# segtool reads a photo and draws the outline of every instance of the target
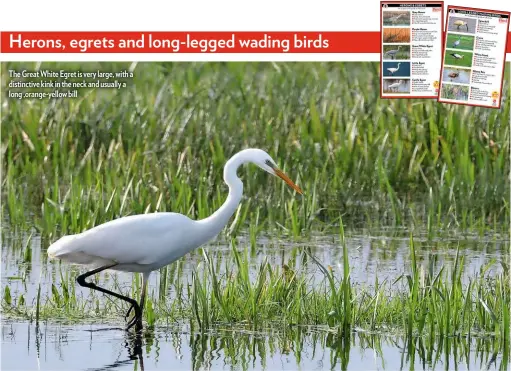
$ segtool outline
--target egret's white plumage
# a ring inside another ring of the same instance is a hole
[[[395,83],[388,85],[389,90],[396,89],[396,92],[400,86],[403,82],[404,81],[400,80],[396,83]]]
[[[401,62],[398,62],[397,67],[398,68],[387,68],[387,69],[390,73],[392,75],[399,70]]]
[[[150,272],[168,264],[184,255],[192,248],[207,242],[209,235],[205,234],[204,223],[196,222],[181,214],[175,213],[155,213],[129,216],[110,221],[79,234],[63,237],[48,248],[48,255],[53,258],[57,258],[70,263],[82,264],[97,267],[113,264],[117,264],[113,269],[121,271],[140,272]]]
[[[245,163],[253,163],[269,173],[279,177],[299,193],[303,193],[276,165],[274,161],[266,152],[259,149],[246,149],[233,156],[224,166],[224,180],[229,188],[229,194],[223,205],[209,217],[201,220],[195,221],[181,214],[168,212],[128,216],[105,223],[78,234],[62,237],[48,248],[48,255],[66,262],[91,266],[94,270],[77,278],[81,285],[116,296],[131,303],[134,308],[137,304],[131,299],[98,287],[85,281],[87,277],[104,269],[143,273],[143,288],[140,308],[143,308],[145,288],[150,273],[175,261],[187,253],[209,241],[221,232],[239,205],[243,192],[243,184],[237,175],[238,168]],[[142,310],[135,307],[136,316],[141,316]],[[141,329],[141,317],[136,321]]]

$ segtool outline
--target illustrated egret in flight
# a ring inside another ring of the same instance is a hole
[[[93,269],[77,277],[77,284],[110,295],[125,301],[131,305],[127,313],[126,319],[134,309],[134,317],[128,322],[126,331],[135,326],[136,331],[143,329],[142,316],[148,281],[151,273],[173,262],[217,236],[226,225],[240,203],[243,192],[243,183],[237,175],[238,168],[245,163],[252,163],[269,173],[280,178],[301,195],[303,191],[285,174],[277,166],[275,162],[265,151],[258,149],[246,149],[239,152],[229,159],[224,167],[223,178],[229,189],[227,199],[219,209],[207,218],[195,221],[182,214],[167,212],[126,216],[97,226],[81,233],[62,237],[48,248],[49,257],[75,264],[89,265]],[[100,287],[85,279],[107,269],[118,271],[142,273],[143,277],[140,304],[136,300]]]

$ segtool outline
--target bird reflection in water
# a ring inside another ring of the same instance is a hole
[[[35,326],[35,335],[30,324],[26,324],[28,348],[22,352],[29,355],[28,359],[8,351],[1,355],[6,358],[11,356],[10,362],[16,363],[17,369],[71,369],[70,364],[83,366],[86,371],[113,370],[136,370],[153,369],[158,362],[161,369],[175,369],[176,365],[196,370],[223,368],[228,364],[234,369],[273,369],[282,361],[295,370],[299,368],[310,369],[312,364],[331,368],[350,369],[366,369],[368,362],[381,362],[381,369],[395,369],[395,361],[401,359],[401,369],[411,369],[419,365],[424,369],[437,369],[443,362],[445,370],[455,365],[464,365],[466,369],[483,369],[508,370],[509,354],[500,341],[477,338],[468,340],[464,338],[399,336],[394,334],[374,334],[343,329],[335,332],[323,331],[319,328],[305,329],[301,327],[291,326],[281,331],[262,332],[243,329],[192,329],[182,325],[156,329],[149,328],[138,336],[125,332],[123,328],[108,328],[88,330],[57,326]],[[22,333],[20,324],[4,325],[3,345],[17,342],[16,333]],[[110,360],[100,367],[90,367],[90,363],[95,362],[106,355]],[[116,350],[114,355],[105,354],[105,344],[111,344]],[[37,362],[36,368],[31,357],[33,344],[36,348]],[[90,349],[82,345],[90,333]],[[80,359],[72,359],[81,348],[87,354],[80,354]],[[385,363],[391,361],[391,367],[385,367]],[[167,350],[160,354],[162,345]],[[352,357],[354,349],[359,356]],[[70,347],[73,343],[78,349]]]
[[[143,333],[135,333],[137,334],[126,333],[123,345],[127,352],[127,359],[117,361],[98,368],[89,368],[85,371],[100,371],[113,370],[122,367],[122,366],[134,363],[134,370],[144,371],[144,362],[143,349],[142,347],[144,338],[151,345],[154,338],[154,333],[150,328]],[[112,329],[91,330],[94,332],[112,330],[124,330],[117,328],[110,328]]]
[[[123,346],[127,349],[128,357],[129,358],[119,361],[97,368],[88,368],[87,371],[95,371],[115,369],[127,364],[135,362],[135,370],[144,371],[143,347],[142,349],[143,339],[142,335],[144,335],[148,343],[152,344],[152,340],[154,339],[154,333],[152,329],[148,329],[143,333],[133,334],[126,332]],[[43,336],[38,322],[35,327],[35,345],[36,347],[37,359],[40,360],[41,350],[41,340]],[[124,331],[123,328],[108,328],[92,330],[86,330],[89,332],[120,331],[118,330]],[[139,369],[137,366],[137,362],[140,367]]]

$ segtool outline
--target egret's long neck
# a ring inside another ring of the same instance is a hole
[[[231,158],[226,164],[224,168],[224,180],[229,188],[229,193],[225,202],[217,211],[207,218],[197,221],[205,228],[205,232],[209,238],[216,236],[225,226],[236,210],[241,200],[243,192],[243,184],[237,175],[237,169],[244,163],[248,161],[242,151]]]

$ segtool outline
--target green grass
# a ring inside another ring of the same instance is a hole
[[[462,51],[455,49],[446,49],[445,52],[445,57],[444,59],[445,65],[457,66],[462,67],[471,67],[472,65],[473,54],[472,52],[468,52]],[[454,58],[451,54],[457,54],[463,56],[463,58],[462,59],[458,59]]]
[[[447,42],[446,47],[450,50],[447,52],[454,52],[454,51],[459,49],[472,50],[474,49],[474,45],[475,37],[473,36],[466,35],[450,34],[450,32],[447,36]],[[460,40],[460,42],[455,48],[454,43],[459,40]]]
[[[204,260],[194,271],[191,284],[186,284],[181,280],[180,267],[172,266],[172,274],[168,275],[166,270],[161,272],[159,290],[150,290],[144,318],[150,327],[184,321],[194,328],[207,329],[228,324],[233,327],[261,330],[270,327],[283,329],[290,325],[312,326],[335,333],[349,335],[355,329],[373,332],[391,332],[408,336],[447,337],[491,337],[500,341],[502,346],[509,345],[510,305],[509,266],[491,261],[465,282],[461,278],[465,266],[463,255],[458,251],[453,264],[437,270],[431,260],[428,265],[418,264],[413,237],[409,242],[411,269],[393,282],[385,280],[369,288],[351,283],[348,253],[341,228],[340,248],[343,252],[343,260],[340,275],[334,275],[332,267],[327,266],[306,250],[296,259],[281,267],[273,265],[264,260],[252,274],[249,267],[248,251],[232,242],[231,257],[226,259],[216,259],[203,250]],[[7,285],[4,289],[2,309],[5,316],[40,321],[46,320],[119,322],[128,308],[118,300],[99,300],[103,295],[87,291],[88,297],[82,298],[76,295],[75,274],[68,270],[61,273],[59,287],[53,284],[47,294],[38,295],[34,302],[27,302],[22,292],[15,298]],[[313,283],[303,269],[306,263],[317,266],[322,281]],[[128,295],[134,297],[140,295],[140,281],[137,277]],[[110,278],[99,285],[116,286]],[[167,292],[172,292],[174,299],[169,299]],[[224,273],[220,274],[220,264],[224,266]],[[497,273],[489,274],[496,269]]]
[[[2,211],[7,228],[1,230],[10,257],[20,261],[19,277],[11,277],[2,288],[1,300],[4,317],[40,321],[120,323],[127,307],[96,292],[77,293],[76,270],[60,264],[48,285],[30,281],[30,262],[40,253],[44,271],[46,246],[64,234],[75,233],[124,215],[160,211],[176,211],[198,219],[209,215],[224,202],[227,191],[222,179],[222,168],[229,157],[245,147],[263,147],[306,192],[304,198],[291,193],[286,185],[251,166],[240,171],[246,196],[223,237],[231,238],[229,254],[216,254],[199,249],[204,261],[195,268],[190,283],[183,278],[183,260],[160,270],[157,288],[151,288],[144,316],[148,327],[184,322],[199,330],[228,327],[261,331],[270,327],[285,331],[306,326],[328,333],[332,342],[358,331],[398,333],[410,340],[410,347],[439,343],[446,348],[451,340],[478,338],[508,356],[510,317],[509,266],[492,260],[466,281],[461,277],[467,268],[459,249],[454,264],[439,269],[433,260],[423,263],[416,259],[415,233],[434,235],[465,233],[487,235],[509,232],[509,98],[499,110],[440,104],[433,100],[379,100],[379,65],[372,63],[60,63],[43,64],[39,68],[103,70],[133,69],[136,78],[126,90],[81,90],[78,99],[62,100],[5,101],[2,111]],[[411,269],[393,282],[377,280],[375,286],[368,287],[352,282],[342,220],[348,228],[391,228],[411,234],[409,242]],[[282,241],[281,236],[301,238],[339,230],[342,266],[333,268],[318,259],[309,248],[293,248],[289,262],[281,266],[265,260],[254,269],[248,262],[261,231]],[[128,288],[120,287],[114,275],[104,274],[97,280],[114,290],[138,297],[142,280],[137,274]],[[7,69],[36,68],[34,63],[3,63],[2,82],[5,91]],[[42,251],[32,250],[30,240],[42,237]],[[503,96],[509,97],[509,72],[507,68]],[[312,277],[305,269],[313,265],[318,273]],[[21,280],[21,286],[11,285],[11,280]],[[241,245],[237,233],[247,237]]]
[[[130,214],[171,210],[199,219],[210,214],[224,202],[227,191],[222,179],[222,167],[231,155],[246,147],[258,147],[267,150],[279,164],[306,192],[305,197],[293,196],[285,184],[252,167],[240,171],[246,195],[230,232],[248,229],[254,239],[261,230],[303,236],[310,232],[336,229],[341,214],[348,227],[398,226],[405,228],[427,228],[431,234],[444,229],[488,231],[505,230],[509,224],[509,100],[498,110],[439,104],[433,100],[379,100],[379,66],[375,63],[141,63],[131,66],[136,77],[126,90],[81,90],[78,99],[60,100],[7,101],[2,111],[2,144],[3,160],[2,207],[11,228],[23,231],[33,227],[50,241],[64,234],[78,232],[114,218]],[[7,70],[11,68],[44,68],[76,70],[119,70],[131,67],[126,63],[3,63],[1,84],[8,84]],[[508,96],[508,82],[502,95]]]

